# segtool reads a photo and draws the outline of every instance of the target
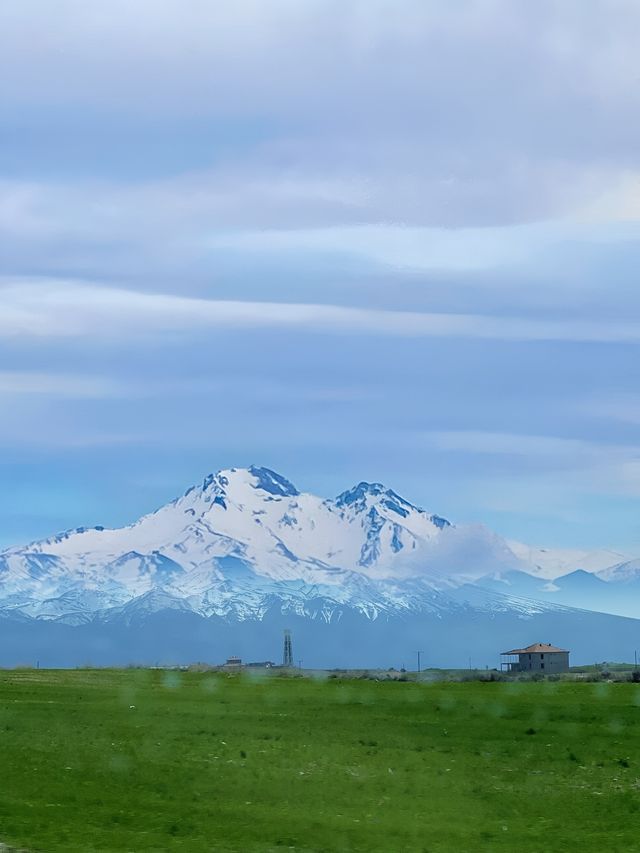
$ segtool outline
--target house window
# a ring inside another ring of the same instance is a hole
[[[541,669],[544,669],[545,667],[545,665],[543,661],[541,664]]]
[[[541,656],[541,660],[544,660],[544,653],[542,653]]]

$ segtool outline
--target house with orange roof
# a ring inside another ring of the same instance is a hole
[[[535,643],[527,647],[514,649],[501,653],[502,658],[501,669],[506,672],[517,673],[528,673],[555,674],[569,671],[569,651],[544,643]]]

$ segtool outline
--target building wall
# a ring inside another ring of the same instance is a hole
[[[537,672],[548,674],[559,673],[568,671],[569,667],[569,652],[556,652],[552,653],[546,652],[544,653],[528,653],[519,655],[519,670],[525,672]]]

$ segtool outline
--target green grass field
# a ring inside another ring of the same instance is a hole
[[[34,851],[317,851],[508,851],[514,853],[561,851],[640,851],[640,684],[508,683],[416,684],[270,677],[262,680],[235,676],[138,670],[112,671],[22,671],[0,671],[0,842]]]

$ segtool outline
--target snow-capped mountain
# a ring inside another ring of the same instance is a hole
[[[561,548],[548,548],[533,546],[511,540],[507,540],[508,547],[528,566],[527,570],[529,574],[546,579],[554,579],[576,570],[582,570],[589,573],[597,573],[628,560],[629,556],[617,551],[609,549],[598,549],[594,550]]]
[[[415,594],[397,582],[408,578],[440,593],[489,568],[513,569],[521,564],[502,540],[482,527],[458,528],[440,516],[423,511],[381,484],[361,483],[332,500],[301,493],[286,478],[265,468],[221,470],[177,499],[130,526],[118,529],[82,528],[0,554],[0,604],[40,618],[71,618],[106,611],[158,590],[188,604],[191,610],[205,616],[234,614],[241,618],[260,612],[262,599],[294,589],[297,597],[322,595],[374,615],[380,610],[415,606]]]
[[[627,560],[609,566],[597,572],[597,576],[604,581],[609,582],[613,582],[628,585],[637,585],[640,589],[640,559]]]
[[[633,560],[612,566],[595,573],[579,568],[551,579],[521,571],[499,572],[493,573],[477,580],[477,584],[485,589],[514,596],[521,596],[547,602],[634,618],[640,618],[640,560]]]
[[[25,558],[33,568],[49,558],[64,562],[66,569],[82,573],[93,566],[110,567],[109,575],[128,584],[148,585],[152,579],[190,569],[231,555],[252,564],[259,575],[280,580],[303,577],[305,572],[338,568],[365,571],[370,577],[385,577],[396,573],[400,554],[412,554],[422,543],[433,541],[450,522],[420,510],[381,485],[362,483],[331,501],[300,493],[292,484],[273,471],[253,467],[247,470],[233,469],[208,476],[201,485],[188,489],[184,495],[130,526],[118,529],[81,528],[2,554],[6,559]]]
[[[357,637],[375,629],[377,641],[401,621],[405,637],[411,624],[421,632],[429,619],[471,625],[474,619],[576,620],[566,601],[548,596],[531,560],[483,526],[456,526],[437,514],[419,508],[381,484],[362,482],[331,500],[303,493],[284,477],[266,468],[227,469],[209,476],[175,500],[129,526],[117,529],[80,528],[22,547],[11,548],[0,553],[0,620],[21,624],[46,624],[94,632],[104,625],[136,626],[155,624],[155,619],[206,620],[227,632],[244,624],[246,637],[255,626],[281,619],[341,628],[358,619]]]

